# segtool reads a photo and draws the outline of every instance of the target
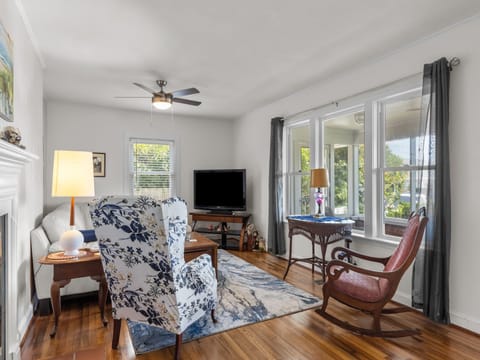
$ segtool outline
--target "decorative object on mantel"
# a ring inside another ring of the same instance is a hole
[[[13,42],[1,23],[0,24],[0,117],[7,121],[12,122],[13,120],[13,98],[14,94],[13,89],[13,61],[12,57],[13,53]]]
[[[316,189],[315,192],[315,201],[317,205],[318,212],[314,215],[318,217],[324,216],[322,214],[322,207],[324,203],[324,196],[321,189],[329,186],[328,170],[325,168],[318,168],[316,169],[311,169],[311,187]]]
[[[75,197],[82,196],[94,196],[94,181],[92,161],[92,153],[81,151],[63,151],[55,150],[54,155],[52,185],[52,196],[66,196],[71,197],[70,212],[70,230],[65,231],[60,238],[60,243],[65,252],[64,254],[68,256],[79,256],[79,249],[82,245],[84,240],[82,233],[75,229]]]
[[[22,138],[19,129],[12,126],[5,126],[0,132],[0,139],[4,140],[23,149],[25,149],[24,145],[20,144]]]
[[[93,169],[94,177],[105,177],[106,175],[105,168],[106,170],[106,154],[104,153],[94,152],[92,153],[93,165]]]

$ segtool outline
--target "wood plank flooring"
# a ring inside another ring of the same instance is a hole
[[[381,320],[384,327],[416,327],[422,330],[421,336],[387,340],[356,335],[346,331],[326,321],[312,309],[295,314],[274,319],[182,344],[182,359],[208,360],[227,359],[372,359],[480,359],[480,336],[454,326],[447,326],[434,323],[414,311],[396,315],[387,315]],[[110,315],[108,327],[104,328],[101,323],[96,298],[63,302],[57,337],[51,340],[48,333],[53,323],[53,317],[35,317],[23,342],[21,353],[23,360],[38,359],[86,359],[90,360],[111,359],[131,360],[173,359],[173,347],[135,357],[126,325],[122,324],[119,349],[111,350],[112,322]],[[274,275],[281,278],[286,265],[286,261],[264,253],[244,252],[231,251],[236,255]],[[311,279],[311,271],[295,264],[290,271],[286,281],[300,288],[321,297],[321,285]],[[353,323],[370,326],[370,316],[360,313],[332,300],[328,308],[331,313]],[[316,274],[314,279],[319,279],[320,275]]]

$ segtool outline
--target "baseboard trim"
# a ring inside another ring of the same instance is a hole
[[[18,336],[17,337],[18,341],[14,347],[15,351],[10,354],[10,360],[20,360],[20,349],[24,341],[28,331],[33,321],[33,306],[29,304],[27,311],[19,322],[19,327],[18,325],[17,332]]]
[[[450,312],[451,323],[458,327],[474,333],[478,335],[480,335],[480,320],[476,318],[473,318],[462,313],[454,312]]]

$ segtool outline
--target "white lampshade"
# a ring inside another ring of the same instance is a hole
[[[95,196],[94,185],[93,167],[92,152],[74,151],[55,150],[54,155],[52,185],[52,196],[56,197],[61,196],[70,197]]]

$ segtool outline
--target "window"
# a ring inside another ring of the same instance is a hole
[[[384,130],[381,136],[382,159],[379,161],[382,165],[383,185],[383,234],[401,236],[409,215],[416,207],[416,200],[420,201],[421,207],[426,203],[417,198],[417,184],[420,169],[417,165],[416,157],[419,139],[421,96],[417,93],[408,93],[404,95],[395,96],[379,103],[380,112],[379,117]]]
[[[288,214],[309,214],[311,206],[310,201],[311,197],[310,180],[310,163],[311,159],[310,136],[310,127],[309,122],[303,122],[290,128],[288,132],[287,149],[288,155],[287,174],[286,178],[287,196],[289,205],[288,210]]]
[[[173,141],[152,140],[142,139],[130,139],[129,143],[130,157],[130,177],[131,191],[133,195],[146,195],[162,200],[170,197],[175,194],[174,145]]]
[[[354,110],[323,120],[324,155],[324,166],[329,170],[330,186],[327,190],[328,194],[326,200],[327,214],[338,216],[347,217],[356,220],[355,228],[358,230],[363,230],[364,222],[364,190],[365,186],[364,169],[364,145],[365,129],[364,131],[365,115],[363,109]]]
[[[355,221],[354,230],[362,233],[369,237],[380,237],[401,236],[406,225],[408,217],[411,211],[425,204],[425,200],[418,195],[423,188],[428,176],[434,176],[431,169],[422,169],[417,158],[420,138],[421,77],[414,76],[385,87],[366,92],[346,100],[319,108],[307,113],[302,117],[287,120],[285,128],[286,148],[285,172],[286,184],[285,188],[286,214],[314,214],[312,191],[309,187],[309,168],[326,167],[329,171],[330,188],[324,190],[326,197],[326,215],[348,218]]]

